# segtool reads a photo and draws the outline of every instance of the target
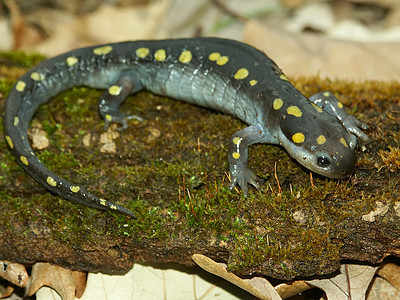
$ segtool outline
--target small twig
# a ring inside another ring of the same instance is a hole
[[[348,268],[348,264],[345,264],[345,267],[346,277],[348,288],[347,286],[348,292],[348,299],[350,300],[352,299],[351,292],[351,287],[350,276]]]
[[[282,190],[277,174],[277,163],[275,163],[274,170],[274,176],[276,180],[278,187],[278,195],[281,196]]]
[[[310,181],[312,188],[316,188],[315,187],[313,179],[312,173],[310,170]]]

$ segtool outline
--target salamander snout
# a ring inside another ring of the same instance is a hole
[[[324,152],[315,154],[315,161],[312,167],[308,167],[315,172],[324,176],[336,179],[342,179],[348,177],[354,171],[356,160],[355,156],[354,151],[347,151],[346,155],[340,154],[329,154]]]
[[[337,137],[332,137],[329,139],[321,139],[319,133],[316,135],[312,135],[308,140],[306,139],[300,143],[293,142],[293,139],[289,140],[283,132],[279,137],[280,143],[288,152],[292,156],[303,166],[316,173],[334,179],[343,179],[351,175],[355,168],[356,158],[354,149],[349,146],[347,141],[351,140],[344,131],[343,134]],[[323,134],[327,136],[327,132]],[[347,139],[343,138],[344,135]]]

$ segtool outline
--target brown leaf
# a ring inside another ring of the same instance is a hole
[[[43,286],[48,286],[52,288],[60,295],[63,300],[74,300],[75,296],[80,297],[83,293],[86,283],[86,274],[78,271],[73,271],[49,264],[50,263],[36,263],[32,268],[32,278],[31,283],[29,289],[29,296],[33,295],[39,289]]]
[[[385,279],[391,284],[399,290],[400,290],[400,266],[396,264],[392,263],[385,263],[383,264],[382,264],[377,272],[377,274]]]
[[[12,285],[6,287],[0,286],[0,299],[9,297],[13,294],[14,290],[14,286],[10,286]]]
[[[296,281],[285,283],[280,284],[276,286],[275,285],[275,289],[282,298],[285,299],[299,294],[305,291],[314,288],[302,280],[298,281]]]
[[[218,263],[207,257],[203,255],[199,254],[195,254],[191,257],[195,263],[208,272],[223,278],[228,281],[245,290],[260,299],[271,300],[280,300],[282,299],[271,284],[265,279],[261,277],[254,277],[250,279],[243,279],[231,273],[226,270],[226,264]]]
[[[339,273],[334,276],[325,276],[324,279],[318,279],[306,281],[306,283],[310,284],[321,289],[325,292],[328,299],[342,300],[355,299],[365,299],[366,292],[372,280],[377,269],[377,267],[363,265],[347,264],[342,264]]]
[[[7,261],[0,261],[0,277],[1,277],[14,284],[20,287],[25,287],[28,281],[28,275],[24,266],[20,264],[14,263]]]
[[[77,298],[81,298],[86,288],[87,274],[83,272],[73,271],[72,274],[73,277],[76,285],[76,289],[75,296]]]
[[[4,0],[3,2],[7,7],[10,13],[11,17],[11,22],[13,31],[14,45],[14,49],[19,49],[23,47],[30,46],[34,45],[43,40],[43,37],[39,31],[33,26],[29,24],[29,23],[20,11],[18,4],[15,0]]]

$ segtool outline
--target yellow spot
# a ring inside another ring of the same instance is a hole
[[[108,91],[110,95],[117,96],[119,95],[122,90],[122,87],[120,86],[114,85],[110,87],[109,87]]]
[[[257,84],[257,80],[253,80],[255,79],[252,80],[249,82],[251,86],[253,86]]]
[[[226,64],[229,60],[230,59],[226,56],[222,56],[220,57],[216,60],[216,64],[221,66]]]
[[[80,189],[80,187],[78,186],[70,186],[70,190],[74,193],[77,193]]]
[[[318,136],[316,140],[319,145],[321,145],[325,143],[326,141],[326,139],[324,135],[319,135],[321,136]]]
[[[187,50],[186,50],[182,52],[179,58],[179,61],[182,63],[189,63],[192,59],[192,55],[191,51]]]
[[[100,204],[104,206],[107,206],[106,201],[105,199],[100,198],[99,201],[100,199]]]
[[[283,74],[281,74],[280,77],[282,80],[288,81],[288,78]]]
[[[10,148],[13,149],[14,147],[12,140],[9,136],[6,135],[5,138]]]
[[[283,100],[279,98],[276,98],[273,103],[273,107],[275,110],[279,110],[283,105]]]
[[[149,54],[150,50],[148,48],[142,47],[143,48],[138,48],[135,52],[138,57],[143,59],[144,58]]]
[[[298,143],[303,143],[305,141],[305,137],[303,133],[299,132],[295,134],[292,137],[293,142]]]
[[[37,72],[34,72],[30,75],[31,79],[32,79],[36,81],[41,81],[45,79],[45,75]]]
[[[249,72],[246,68],[242,68],[238,70],[237,71],[234,76],[235,80],[236,78],[237,80],[246,78],[249,74]]]
[[[20,80],[20,81],[17,82],[16,86],[16,90],[20,92],[23,92],[26,86],[26,83],[25,82]]]
[[[29,164],[29,163],[26,157],[24,156],[20,156],[20,160],[24,165],[28,166]]]
[[[111,208],[109,209],[116,210],[117,210],[117,206],[113,204],[109,206]]]
[[[241,142],[242,138],[238,137],[234,137],[233,140],[232,140],[235,145],[239,145]]]
[[[219,54],[221,53],[215,52],[211,53],[209,56],[209,60],[214,61],[215,61],[222,56]]]
[[[296,117],[301,117],[302,115],[302,113],[300,109],[296,106],[289,106],[287,109],[287,113]]]
[[[313,102],[312,105],[317,111],[317,112],[322,113],[323,111],[323,109],[315,104]]]
[[[16,128],[19,124],[19,118],[20,117],[16,116],[15,115],[13,124]]]
[[[107,45],[105,46],[104,46],[97,48],[94,49],[93,52],[95,55],[105,55],[109,53],[113,50],[112,46],[108,45]]]
[[[47,177],[46,181],[50,186],[55,187],[57,186],[57,182],[53,179],[55,178],[53,178],[49,176],[50,177]]]
[[[348,148],[349,147],[345,139],[342,137],[341,139],[340,137],[340,142],[344,147]]]
[[[329,92],[325,92],[322,94],[326,97],[329,97],[330,95],[330,93]]]
[[[235,151],[232,155],[233,158],[235,159],[239,159],[240,157],[240,153],[236,152]]]
[[[66,60],[66,62],[68,66],[72,66],[76,64],[77,62],[78,64],[78,58],[74,57],[70,56],[72,57],[68,57]]]
[[[112,116],[110,114],[106,114],[105,117],[106,120],[108,121],[112,121]]]
[[[337,106],[342,109],[343,107],[343,105],[340,101],[339,103],[338,101]]]
[[[166,58],[166,53],[164,49],[160,49],[156,51],[154,55],[154,58],[158,61],[164,61]]]

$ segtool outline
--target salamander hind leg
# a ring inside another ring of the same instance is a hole
[[[118,123],[122,125],[118,130],[125,130],[128,126],[127,120],[136,119],[142,121],[141,117],[134,115],[127,115],[119,111],[120,106],[129,95],[142,90],[143,86],[137,76],[135,72],[129,72],[121,75],[120,79],[108,88],[103,94],[100,99],[98,104],[100,113],[105,122],[105,130],[107,130],[109,126],[112,122]]]
[[[245,195],[247,195],[248,189],[248,183],[259,189],[259,184],[256,176],[252,170],[248,169],[247,165],[248,161],[248,147],[253,144],[257,143],[262,142],[263,138],[263,131],[257,126],[250,126],[235,133],[231,138],[229,148],[229,155],[228,159],[230,167],[231,179],[231,184],[230,188],[233,189],[237,184],[242,189]]]
[[[343,105],[331,92],[327,91],[323,91],[315,94],[309,98],[310,101],[325,111],[334,116],[341,121],[348,132],[352,134],[366,142],[369,142],[369,137],[361,130],[366,130],[369,126],[353,116],[349,114],[344,110]]]

